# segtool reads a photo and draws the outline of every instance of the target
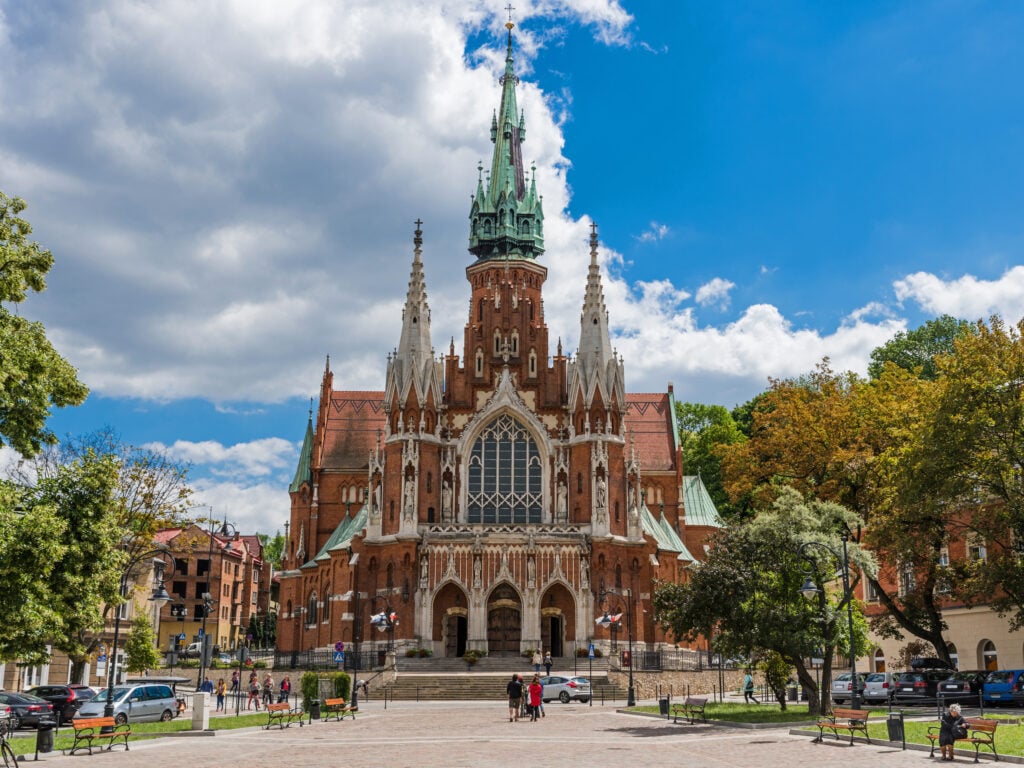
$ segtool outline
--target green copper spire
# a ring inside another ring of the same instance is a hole
[[[515,88],[519,81],[514,72],[511,31],[514,26],[511,21],[506,24],[508,36],[505,72],[501,79],[502,93],[499,111],[492,116],[491,139],[495,146],[489,176],[485,185],[480,179],[471,208],[470,252],[480,259],[534,259],[544,252],[542,198],[537,195],[535,180],[532,173],[529,188],[526,183],[521,146],[526,134],[524,115],[517,109]]]
[[[299,491],[304,483],[311,483],[312,479],[311,468],[311,463],[314,435],[312,420],[312,409],[311,409],[298,464],[295,475],[289,488],[289,492],[294,493]]]

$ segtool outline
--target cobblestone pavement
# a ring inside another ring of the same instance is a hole
[[[279,768],[334,766],[442,767],[449,768],[527,765],[531,768],[615,765],[764,768],[866,765],[884,768],[927,765],[927,753],[873,745],[835,743],[813,744],[807,736],[791,736],[787,728],[749,730],[715,725],[677,725],[662,719],[617,713],[612,707],[548,704],[546,717],[534,723],[527,720],[510,723],[501,702],[394,702],[387,706],[375,701],[366,706],[355,721],[319,722],[300,728],[220,731],[214,736],[191,736],[132,742],[131,750],[70,757],[52,753],[39,760],[56,768],[69,768],[77,760],[84,768],[199,768],[237,764]],[[957,762],[969,762],[969,757],[958,757]]]

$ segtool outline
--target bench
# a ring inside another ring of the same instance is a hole
[[[77,749],[88,749],[91,756],[92,752],[93,742],[107,741],[106,751],[111,751],[116,741],[120,739],[128,752],[128,738],[131,734],[128,723],[117,723],[114,717],[98,717],[96,718],[77,718],[72,720],[74,731],[74,739],[72,747],[69,753],[73,755]]]
[[[345,698],[328,698],[324,700],[323,713],[323,719],[326,720],[333,717],[338,721],[343,720],[346,715],[350,715],[354,720],[356,710],[350,706],[347,707]]]
[[[268,723],[265,729],[270,729],[275,723],[282,729],[290,726],[292,722],[298,721],[301,728],[302,724],[303,710],[299,707],[293,708],[286,702],[267,704],[266,709],[268,716]]]
[[[673,704],[671,710],[675,723],[678,723],[680,717],[685,717],[691,724],[695,724],[697,716],[706,724],[705,707],[708,699],[705,697],[692,697],[688,696],[682,704]]]
[[[998,721],[994,719],[984,718],[965,718],[968,730],[967,735],[954,741],[954,748],[957,743],[964,742],[975,745],[975,763],[979,762],[979,751],[981,746],[986,746],[991,750],[997,762],[998,756],[995,746],[994,739]],[[935,746],[939,738],[940,725],[928,726],[927,738],[931,741],[931,751],[929,756],[933,758]]]
[[[815,723],[819,729],[819,736],[814,741],[819,743],[823,742],[823,735],[825,730],[831,730],[838,741],[838,731],[842,730],[850,733],[850,745],[853,745],[854,733],[858,732],[863,734],[866,740],[870,743],[868,732],[867,722],[872,710],[835,708],[832,714],[823,716]]]

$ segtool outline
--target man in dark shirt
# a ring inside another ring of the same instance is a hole
[[[520,709],[523,687],[521,679],[517,674],[513,674],[511,680],[507,685],[507,690],[509,713],[509,722],[517,721]]]

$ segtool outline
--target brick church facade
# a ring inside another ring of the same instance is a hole
[[[521,149],[526,133],[523,115],[517,111],[511,25],[499,107],[490,126],[494,151],[489,175],[480,176],[470,210],[469,266],[470,306],[460,350],[434,357],[419,221],[416,230],[400,338],[388,361],[383,391],[335,391],[329,359],[316,411],[310,417],[297,471],[290,487],[291,514],[284,556],[277,643],[281,651],[306,651],[355,641],[365,650],[385,644],[389,634],[374,632],[370,617],[388,608],[397,621],[392,634],[397,648],[429,648],[435,656],[458,656],[473,648],[495,655],[517,655],[531,647],[567,657],[591,642],[607,648],[612,637],[594,621],[604,610],[623,611],[631,599],[634,646],[651,650],[668,641],[654,623],[650,600],[656,580],[680,581],[710,532],[721,523],[698,477],[684,476],[671,386],[663,393],[627,393],[624,361],[612,350],[595,231],[591,233],[589,270],[579,278],[582,309],[578,351],[567,356],[559,343],[552,353],[544,312],[543,210],[534,179],[524,170]]]

